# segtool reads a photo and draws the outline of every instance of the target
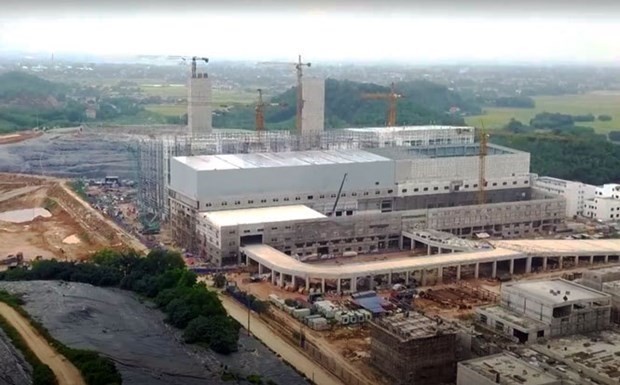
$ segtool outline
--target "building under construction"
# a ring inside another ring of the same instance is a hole
[[[313,131],[304,135],[297,135],[288,131],[257,132],[236,130],[216,130],[209,134],[195,135],[169,135],[158,137],[143,137],[137,140],[136,156],[138,164],[138,195],[141,211],[167,220],[169,214],[168,199],[168,188],[170,181],[170,159],[179,156],[262,153],[273,153],[299,151],[310,149],[327,150],[339,150],[373,148],[393,146],[416,146],[459,143],[465,144],[474,142],[474,127],[423,126],[399,127],[356,128],[328,131]]]
[[[407,314],[375,319],[371,324],[370,360],[371,364],[390,380],[390,384],[401,385],[429,385],[454,383],[456,375],[456,353],[457,349],[456,332],[453,328],[443,323],[440,319],[434,320],[415,312],[411,312]]]

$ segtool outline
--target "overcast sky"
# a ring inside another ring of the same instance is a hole
[[[87,4],[83,1],[56,0],[37,3],[30,0],[3,0],[0,9],[0,48],[49,53],[138,54],[189,55],[208,56],[212,60],[237,59],[260,60],[294,58],[299,53],[312,62],[348,60],[386,60],[407,62],[460,61],[537,61],[620,62],[620,1],[584,0],[521,0],[404,1],[306,1],[258,0],[198,1],[178,0],[162,1],[100,0],[98,5]]]

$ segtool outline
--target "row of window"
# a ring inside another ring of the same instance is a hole
[[[418,191],[428,192],[430,188],[428,187],[420,188],[414,188],[412,192],[420,192]],[[290,202],[290,197],[285,197],[281,200],[285,202]],[[315,196],[309,195],[305,198],[308,200],[313,200]],[[276,203],[280,201],[280,198],[272,198],[272,202]],[[439,186],[434,186],[431,191],[439,191]],[[220,202],[221,206],[227,206],[228,202],[226,201]],[[259,203],[267,203],[268,199],[261,199]],[[255,200],[248,200],[246,204],[254,204]],[[213,203],[205,203],[205,207],[212,207]],[[340,193],[341,198],[347,197],[347,193]],[[323,194],[319,195],[319,199],[325,199],[326,195]],[[354,192],[349,195],[353,197],[358,196],[358,193]],[[296,201],[300,201],[302,197],[298,196],[293,199]],[[388,189],[385,193],[391,194],[395,191]],[[374,195],[380,195],[382,191],[376,190]],[[338,194],[330,194],[330,198],[336,198]],[[234,205],[241,205],[241,201],[234,201]],[[491,186],[498,187],[498,182],[493,182]],[[443,186],[443,190],[449,190],[450,186]],[[362,196],[368,196],[369,192],[362,192]],[[466,189],[470,188],[470,184],[465,184],[464,187]],[[509,182],[502,182],[502,186],[507,186]],[[471,188],[478,188],[478,184],[473,184]],[[401,189],[402,193],[407,193],[408,189]],[[518,181],[513,181],[511,185],[517,185]],[[523,183],[527,185],[530,182],[526,179]],[[458,186],[456,186],[456,190],[458,191]],[[487,182],[484,186],[488,186]]]

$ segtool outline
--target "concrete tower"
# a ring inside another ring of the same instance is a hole
[[[188,96],[188,124],[190,135],[197,136],[212,133],[212,113],[210,104],[212,99],[212,84],[206,73],[196,73],[195,61],[192,65],[191,75],[189,79]]]
[[[325,80],[321,78],[310,78],[304,77],[302,80],[302,94],[303,104],[301,120],[301,135],[318,135],[324,131],[325,89]]]

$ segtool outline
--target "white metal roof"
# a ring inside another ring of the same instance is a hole
[[[292,205],[288,206],[281,206],[260,208],[229,210],[205,212],[199,214],[207,219],[212,223],[220,227],[280,222],[289,221],[296,221],[325,218],[324,215],[304,205]]]
[[[430,125],[424,125],[422,126],[407,126],[385,127],[376,127],[354,128],[347,128],[344,130],[355,132],[380,133],[389,133],[411,131],[439,130],[472,130],[475,128],[468,126],[452,126]]]
[[[266,153],[229,154],[182,157],[175,157],[175,159],[189,166],[198,171],[205,171],[239,169],[261,168],[270,167],[285,167],[330,164],[340,164],[359,163],[383,161],[391,161],[390,159],[373,153],[361,150],[316,150],[314,151],[300,151],[290,152]]]

